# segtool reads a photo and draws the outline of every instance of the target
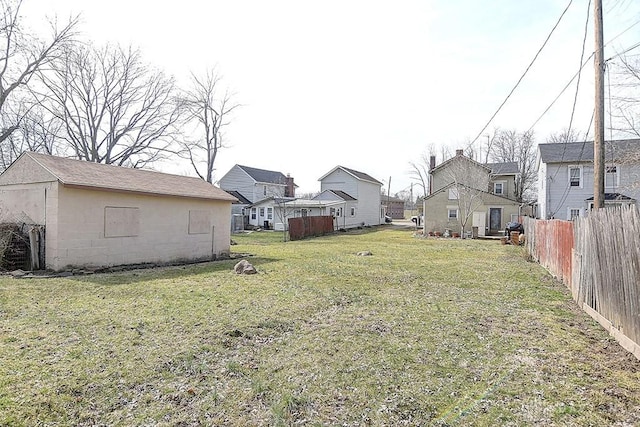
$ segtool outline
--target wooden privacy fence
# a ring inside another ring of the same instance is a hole
[[[523,224],[525,229],[526,243],[527,248],[532,257],[552,273],[555,277],[567,286],[571,286],[572,270],[572,254],[574,246],[574,231],[573,222],[557,220],[536,220],[532,218],[525,217]]]
[[[323,235],[334,231],[334,220],[333,216],[308,216],[306,217],[288,218],[289,234],[291,240],[299,240],[311,236]]]
[[[590,213],[588,217],[578,218],[574,222],[553,220],[547,221],[526,218],[524,222],[528,250],[532,257],[570,288],[574,299],[578,305],[597,321],[626,349],[640,359],[640,285],[640,214],[635,206],[601,209]]]
[[[640,216],[636,206],[611,209],[601,209],[592,213],[586,218],[579,218],[576,222],[576,247],[574,259],[576,275],[573,286],[577,291],[577,303],[604,327],[628,350],[640,358],[640,282]]]

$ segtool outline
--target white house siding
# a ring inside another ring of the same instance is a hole
[[[279,209],[277,203],[272,199],[265,199],[264,201],[256,203],[256,204],[246,209],[247,214],[249,218],[249,224],[255,226],[259,227],[263,227],[265,221],[268,221],[270,229],[274,227],[276,222],[281,222],[281,220],[276,217],[276,210]],[[256,209],[256,217],[254,220],[252,217],[252,209]],[[272,217],[268,219],[268,210],[270,207],[272,210]],[[264,215],[260,215],[261,208],[265,209],[264,210]]]
[[[569,214],[569,209],[580,209],[582,215],[584,215],[588,207],[585,199],[593,197],[593,169],[592,165],[588,164],[577,165],[582,167],[581,187],[573,187],[569,186],[569,164],[562,164],[554,163],[547,164],[545,184],[548,191],[542,193],[545,197],[545,207],[544,214],[541,210],[540,216],[546,219],[561,219],[566,220],[570,219]]]
[[[47,222],[47,250],[46,257],[47,267],[57,270],[70,266],[105,266],[125,264],[204,260],[213,258],[229,251],[230,238],[229,219],[230,202],[200,199],[191,199],[175,197],[165,197],[71,188],[59,186],[57,201],[57,233],[50,233],[51,217]],[[105,212],[107,208],[133,208],[137,209],[138,225],[135,235],[115,237],[105,237]],[[200,219],[199,223],[194,225],[194,218]]]
[[[255,182],[249,175],[236,165],[220,179],[219,184],[220,188],[224,190],[230,190],[237,191],[253,203],[264,198],[264,196],[257,197]]]
[[[364,181],[359,181],[359,193],[357,210],[356,215],[359,221],[367,225],[378,225],[383,223],[383,216],[381,213],[381,204],[380,185],[375,184]]]
[[[363,225],[378,225],[384,222],[381,213],[381,204],[380,185],[375,183],[370,182],[357,179],[352,175],[338,168],[321,180],[321,192],[328,190],[340,190],[357,199],[356,208],[356,215],[352,217],[350,214],[350,207],[345,212],[346,216],[338,221],[339,226],[343,223],[342,227],[348,228]]]
[[[581,217],[588,213],[589,206],[586,200],[593,197],[594,191],[594,172],[592,163],[575,164],[565,163],[541,164],[540,175],[545,176],[544,182],[539,183],[540,194],[545,208],[540,210],[540,217],[557,219],[570,220],[570,209],[579,209]],[[605,193],[619,193],[632,198],[637,202],[640,198],[640,191],[637,174],[640,170],[636,165],[617,165],[619,172],[619,185],[611,187],[605,187]],[[581,187],[569,187],[569,165],[582,166]]]
[[[325,177],[321,182],[321,192],[328,190],[339,190],[344,192],[356,199],[361,198],[358,193],[359,187],[358,185],[359,181],[354,177],[341,169],[337,169]]]
[[[547,167],[546,163],[539,162],[538,175],[537,183],[538,191],[537,190],[538,198],[537,202],[538,206],[538,217],[543,219],[547,217],[547,212],[548,208],[547,201],[545,196],[546,192],[547,182]]]
[[[285,191],[286,185],[267,183],[261,183],[257,182],[243,170],[235,164],[220,180],[219,185],[221,189],[231,191],[237,191],[250,201],[254,203],[269,197],[283,197]]]

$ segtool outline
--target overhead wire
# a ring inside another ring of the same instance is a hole
[[[471,147],[483,133],[501,110],[513,94],[538,58],[542,51],[546,46],[551,37],[559,25],[571,5],[574,0],[570,0],[548,35],[540,48],[539,48],[534,57],[514,86],[500,105],[488,121],[477,135],[468,145],[467,149]]]
[[[588,32],[588,27],[590,19],[591,0],[589,0],[587,7],[587,14],[584,27],[584,32],[580,60],[580,64],[581,64],[577,73],[577,77],[576,90],[574,96],[570,118],[567,137],[571,135],[573,123],[580,85],[582,70],[593,55],[591,55],[585,62],[584,56],[586,45],[586,40]],[[572,185],[568,185],[561,199],[561,201],[556,209],[552,214],[553,217],[557,211],[567,198]],[[563,162],[566,151],[566,143],[569,142],[565,140],[565,146],[564,144],[560,162]],[[551,179],[552,182],[559,172],[560,168],[558,167]],[[556,99],[550,104],[553,105],[571,82],[570,82]],[[581,159],[586,141],[583,145],[579,159]],[[544,115],[551,107],[550,105],[543,114]],[[529,130],[530,131],[535,126],[535,122]],[[576,75],[570,80],[576,79]],[[540,120],[541,116],[536,122]]]

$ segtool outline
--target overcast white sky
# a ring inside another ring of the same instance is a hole
[[[429,144],[463,149],[478,134],[526,68],[570,0],[395,0],[333,0],[313,1],[291,0],[184,0],[177,2],[142,0],[26,0],[23,11],[36,28],[41,28],[40,17],[57,15],[60,20],[81,12],[84,36],[98,43],[112,42],[139,47],[147,61],[186,83],[190,70],[199,73],[214,65],[242,108],[236,111],[232,124],[225,130],[228,147],[218,154],[216,180],[237,163],[292,174],[301,192],[319,191],[319,178],[338,164],[365,172],[390,186],[392,194],[409,187],[408,162],[417,159]],[[484,134],[492,133],[495,127],[527,131],[579,68],[588,0],[574,0],[564,19],[524,81]],[[604,0],[605,43],[640,20],[640,2],[636,0]],[[538,142],[568,126],[575,85],[534,128]],[[593,100],[593,65],[585,67],[574,127],[584,132],[590,122]],[[640,25],[635,25],[606,47],[606,58],[640,41]],[[589,21],[586,56],[593,51],[593,19]],[[172,167],[168,172],[192,174],[187,164]]]

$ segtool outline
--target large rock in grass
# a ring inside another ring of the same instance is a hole
[[[234,271],[238,274],[255,274],[258,272],[257,271],[253,265],[246,260],[242,259],[244,260],[239,261],[234,267]]]

